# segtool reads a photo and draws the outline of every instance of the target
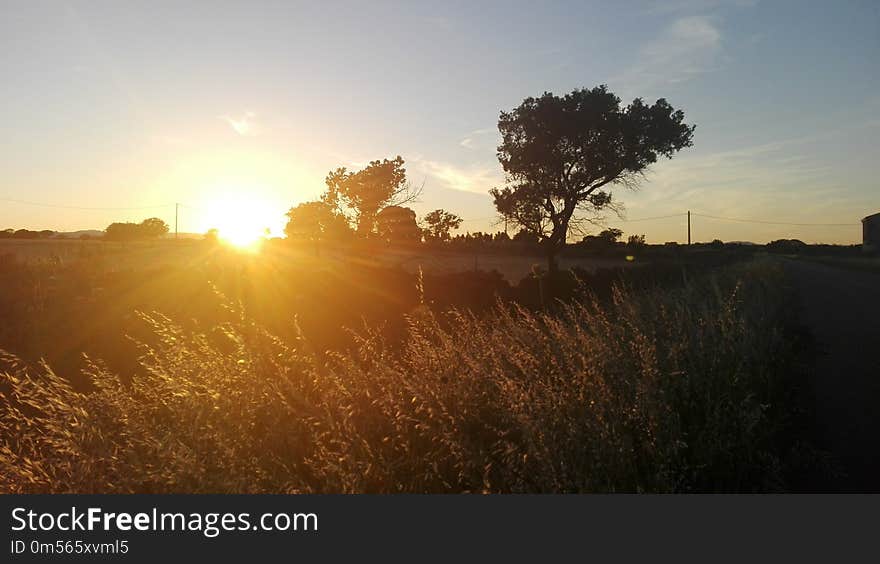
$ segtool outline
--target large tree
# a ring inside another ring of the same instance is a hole
[[[350,235],[351,230],[345,217],[324,201],[313,201],[302,203],[290,209],[286,214],[289,219],[285,227],[285,234],[292,239],[310,240],[315,246],[315,253],[320,255],[320,244],[325,241],[336,240],[341,240]]]
[[[497,210],[502,216],[537,236],[547,255],[549,270],[556,270],[556,254],[565,244],[570,230],[581,230],[584,223],[601,223],[604,211],[617,209],[610,190],[614,186],[636,187],[647,168],[662,156],[670,158],[681,149],[692,145],[694,126],[685,124],[683,111],[676,110],[663,98],[650,105],[637,98],[624,108],[617,96],[602,85],[592,89],[579,89],[561,97],[548,92],[537,98],[529,97],[511,112],[501,112],[498,125],[502,138],[497,155],[507,176],[507,186],[490,190]]]
[[[162,237],[168,233],[170,229],[167,223],[159,218],[154,217],[143,220],[139,225],[139,228],[143,238],[158,238]]]
[[[361,170],[352,172],[343,167],[330,172],[326,178],[327,190],[322,200],[342,212],[352,214],[358,235],[367,236],[375,232],[377,214],[385,207],[402,205],[414,201],[421,191],[413,188],[407,181],[403,158],[398,156],[391,160],[387,159],[371,161],[368,166]]]
[[[110,224],[105,230],[105,238],[109,240],[126,241],[149,239],[156,239],[160,238],[169,232],[169,226],[162,220],[158,218],[148,218],[138,224],[127,222],[124,223],[118,222]]]
[[[437,209],[430,212],[424,216],[423,220],[426,225],[425,234],[427,240],[434,241],[448,241],[450,238],[450,232],[459,228],[463,220],[459,216],[441,209]]]
[[[396,206],[389,206],[382,209],[376,216],[377,228],[378,235],[383,239],[391,243],[414,242],[421,240],[421,231],[416,222],[416,213],[411,209],[406,207]]]

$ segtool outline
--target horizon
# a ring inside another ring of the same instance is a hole
[[[560,94],[605,83],[623,100],[665,98],[697,126],[693,147],[654,165],[637,192],[615,188],[628,222],[610,215],[607,224],[657,243],[686,240],[685,211],[694,211],[693,240],[768,242],[775,239],[799,239],[809,243],[858,244],[862,218],[880,211],[873,173],[880,108],[876,67],[879,6],[867,2],[836,5],[832,12],[816,2],[686,1],[615,7],[592,5],[464,4],[398,6],[390,3],[326,8],[301,3],[282,6],[171,4],[120,6],[113,3],[8,3],[2,29],[4,91],[0,96],[5,183],[0,192],[0,229],[102,230],[112,222],[159,217],[173,227],[175,202],[181,203],[179,231],[197,234],[247,216],[252,228],[268,226],[280,236],[286,210],[320,196],[327,172],[341,166],[358,169],[371,160],[403,156],[410,182],[425,185],[421,201],[411,206],[420,216],[441,207],[465,219],[458,233],[501,230],[488,190],[505,181],[496,156],[498,114],[545,90]]]

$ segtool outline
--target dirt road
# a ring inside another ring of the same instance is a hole
[[[818,352],[812,383],[816,406],[816,430],[820,444],[835,456],[846,475],[833,479],[827,487],[828,491],[865,491],[880,492],[880,274],[843,269],[804,261],[788,260],[787,265],[801,298],[803,321],[815,336]]]

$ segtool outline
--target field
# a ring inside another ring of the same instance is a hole
[[[793,487],[819,455],[797,430],[803,417],[804,347],[784,271],[776,260],[694,254],[693,263],[641,261],[643,268],[586,271],[545,280],[528,275],[513,285],[500,274],[473,270],[473,256],[405,251],[345,255],[275,246],[256,256],[198,242],[119,246],[79,242],[9,246],[27,261],[7,259],[2,266],[3,349],[0,464],[8,492],[568,492],[784,491]],[[511,276],[530,269],[535,257],[478,255],[478,265],[507,265]],[[613,264],[614,258],[581,259],[585,265]]]
[[[293,249],[279,242],[273,241],[266,248],[267,254],[282,256],[287,261],[294,261],[320,268],[332,264],[352,262],[367,266],[397,268],[414,273],[420,270],[436,274],[450,274],[468,271],[498,271],[509,283],[515,283],[529,275],[535,266],[546,269],[546,258],[535,255],[500,254],[477,249],[470,251],[427,251],[417,248],[379,249],[366,256],[351,257],[347,252],[329,251],[316,258],[314,250],[305,248]],[[129,243],[105,242],[97,240],[66,240],[62,239],[28,240],[0,239],[0,260],[61,263],[90,259],[107,262],[109,267],[117,269],[152,267],[179,264],[183,261],[198,261],[206,258],[205,245],[200,241],[192,239]],[[626,268],[634,265],[620,256],[614,258],[602,257],[562,257],[560,262],[561,269],[578,268],[588,271],[612,268]]]

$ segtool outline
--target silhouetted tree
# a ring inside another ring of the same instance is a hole
[[[139,225],[139,230],[143,238],[150,239],[160,238],[169,232],[169,227],[166,222],[158,218],[153,217],[143,220]]]
[[[646,246],[646,239],[644,234],[639,235],[635,234],[629,236],[627,242],[627,246],[632,249],[638,249],[642,248]]]
[[[137,238],[138,228],[137,230],[138,225],[130,222],[114,222],[105,229],[105,239],[115,241],[130,241]]]
[[[518,231],[514,236],[512,240],[515,242],[525,244],[538,244],[539,240],[538,235],[524,228]]]
[[[623,231],[617,228],[609,228],[602,231],[598,234],[598,238],[603,240],[610,244],[616,244],[620,238],[623,234]]]
[[[423,220],[426,225],[425,232],[426,240],[435,241],[449,241],[451,230],[457,230],[463,221],[459,216],[441,209],[437,209],[426,214]]]
[[[288,222],[285,228],[286,235],[291,239],[299,239],[314,242],[316,254],[320,254],[320,242],[331,240],[340,241],[350,236],[352,232],[345,217],[324,201],[314,201],[301,203],[287,212]]]
[[[785,254],[797,254],[806,250],[809,245],[798,239],[780,239],[767,243],[766,247],[769,252]]]
[[[392,160],[373,161],[365,168],[356,172],[349,172],[344,166],[329,173],[325,180],[328,189],[322,199],[333,208],[352,213],[358,235],[366,237],[375,232],[377,215],[381,209],[391,206],[399,206],[415,200],[420,193],[420,189],[415,189],[407,182],[403,158],[399,156]]]
[[[408,208],[399,206],[389,206],[382,209],[376,216],[377,230],[380,237],[389,242],[395,243],[420,241],[421,237],[421,231],[416,222],[416,215],[414,211]]]
[[[578,229],[581,222],[600,222],[602,210],[615,209],[610,187],[616,184],[635,188],[645,169],[663,156],[671,158],[674,153],[692,144],[694,126],[685,124],[683,111],[675,110],[663,98],[648,106],[639,97],[622,109],[618,98],[603,85],[592,89],[579,89],[561,97],[548,92],[538,98],[528,97],[515,110],[501,113],[498,125],[503,139],[497,154],[508,179],[507,187],[491,189],[495,205],[501,215],[535,234],[544,246],[550,270],[556,270],[555,256],[566,241],[570,228]]]
[[[618,240],[623,234],[622,230],[615,228],[610,228],[602,231],[596,235],[588,235],[583,237],[582,242],[586,247],[588,249],[602,251],[610,249],[614,247]]]
[[[158,218],[148,218],[138,224],[129,222],[122,223],[118,222],[110,224],[105,230],[105,238],[109,240],[122,241],[129,241],[160,238],[169,232],[169,226],[162,220]]]

